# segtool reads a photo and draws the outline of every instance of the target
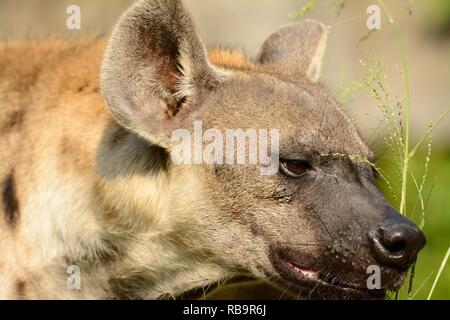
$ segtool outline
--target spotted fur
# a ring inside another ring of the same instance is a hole
[[[256,59],[249,59],[239,50],[212,48],[207,52],[187,12],[179,0],[141,0],[132,6],[118,22],[110,38],[76,41],[57,40],[8,42],[0,44],[0,184],[2,194],[0,210],[0,297],[8,299],[150,299],[170,297],[239,276],[249,276],[284,285],[275,261],[276,252],[287,255],[294,253],[325,269],[340,264],[351,250],[355,255],[355,267],[345,262],[349,282],[361,282],[360,271],[373,260],[365,239],[350,243],[343,238],[327,246],[301,246],[305,243],[330,242],[322,223],[329,226],[332,232],[364,233],[365,225],[376,223],[378,218],[361,218],[362,225],[354,225],[358,219],[348,214],[350,203],[342,194],[357,194],[356,179],[379,198],[367,166],[330,157],[324,164],[328,170],[313,184],[296,184],[279,175],[263,178],[253,166],[183,166],[172,163],[170,133],[177,128],[190,128],[194,120],[202,120],[205,128],[281,128],[282,153],[301,154],[316,159],[318,153],[357,155],[370,158],[371,154],[348,119],[326,90],[316,83],[326,38],[326,28],[318,22],[307,21],[280,29],[268,38]],[[81,268],[81,290],[71,290],[67,285],[67,269],[71,264]],[[392,271],[387,277],[397,284],[399,275]],[[387,205],[383,200],[377,200],[375,208]],[[320,222],[313,212],[323,215]],[[318,295],[327,296],[319,287]]]

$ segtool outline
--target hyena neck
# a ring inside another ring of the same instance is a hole
[[[227,271],[212,261],[208,262],[210,257],[207,251],[192,248],[188,249],[184,243],[179,242],[176,238],[168,239],[167,234],[153,234],[149,232],[134,238],[122,262],[115,268],[109,280],[112,297],[116,299],[151,299],[172,298],[194,289],[210,285],[221,280],[228,275]]]
[[[109,228],[112,235],[119,235],[117,248],[122,248],[123,256],[115,266],[110,282],[114,297],[125,298],[158,298],[179,295],[185,291],[211,284],[228,276],[229,272],[212,259],[212,252],[196,232],[202,223],[200,219],[209,210],[215,210],[194,190],[201,190],[201,184],[190,170],[170,169],[167,153],[163,149],[156,147],[113,123],[108,129],[100,147],[97,168],[101,180],[105,225]]]

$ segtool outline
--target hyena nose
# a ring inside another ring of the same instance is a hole
[[[424,235],[421,230],[412,223],[394,220],[390,220],[380,225],[369,232],[369,237],[374,253],[375,258],[379,263],[396,268],[407,269],[415,260],[419,251],[424,247],[426,240]]]

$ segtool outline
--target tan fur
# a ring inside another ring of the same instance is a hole
[[[158,223],[164,200],[155,198],[155,194],[160,193],[165,183],[156,179],[155,190],[139,177],[122,177],[115,167],[108,167],[108,161],[99,163],[103,167],[97,168],[99,150],[103,146],[102,142],[111,134],[114,140],[136,139],[115,124],[99,92],[99,71],[105,47],[105,39],[75,43],[58,40],[38,42],[15,42],[2,44],[0,50],[1,101],[0,138],[1,182],[12,169],[20,203],[20,219],[15,232],[0,219],[1,230],[0,279],[0,297],[5,298],[50,298],[55,296],[51,286],[44,294],[33,287],[44,278],[46,272],[54,263],[61,264],[59,273],[62,280],[66,278],[65,269],[67,255],[78,257],[87,253],[86,259],[97,257],[98,252],[78,252],[73,248],[67,248],[60,237],[75,237],[77,228],[83,233],[102,233],[102,220],[117,232],[146,229],[153,223]],[[253,69],[252,64],[241,52],[215,48],[210,54],[211,63],[226,69]],[[59,204],[49,210],[47,203],[64,199],[63,207],[72,204],[77,210],[64,227],[51,216],[65,214]],[[55,288],[68,293],[60,297],[93,298],[106,289],[93,285],[91,291],[83,289],[83,294]],[[103,244],[101,238],[95,237],[85,245],[108,251],[108,244]],[[120,214],[131,210],[146,213],[129,221],[129,217]],[[131,150],[119,150],[116,156],[125,160]],[[42,223],[48,226],[37,234],[34,228]],[[153,213],[147,213],[149,206],[155,209]],[[109,297],[106,291],[99,295]],[[111,180],[109,176],[120,176]],[[46,248],[52,242],[52,249]],[[70,188],[64,187],[69,182]]]
[[[228,69],[236,70],[247,71],[257,70],[258,68],[255,64],[246,57],[242,50],[238,49],[229,50],[221,48],[212,48],[208,53],[208,57],[211,62],[216,65],[223,68]]]
[[[239,50],[211,49],[208,54],[192,22],[179,0],[141,0],[131,7],[118,22],[110,38],[75,42],[56,40],[2,43],[0,49],[0,298],[13,299],[149,299],[170,297],[240,276],[248,276],[302,290],[307,286],[324,298],[332,285],[311,283],[302,278],[291,280],[287,255],[318,268],[332,266],[349,269],[339,280],[349,283],[365,283],[365,266],[375,263],[366,240],[366,231],[384,215],[375,209],[387,206],[373,182],[373,173],[367,164],[354,161],[355,157],[370,159],[371,153],[349,120],[326,90],[316,83],[326,40],[326,29],[321,23],[310,21],[282,28],[269,37],[256,61],[250,60]],[[202,120],[205,129],[259,128],[280,130],[280,157],[309,157],[316,169],[301,182],[281,174],[262,176],[255,165],[180,165],[171,160],[173,130],[183,128],[189,131],[197,120]],[[73,264],[81,269],[81,291],[67,287],[67,268]],[[404,273],[385,268],[386,287],[397,288]],[[345,237],[329,240],[323,229],[325,222],[336,235],[342,231],[359,234],[352,243]],[[365,291],[342,288],[338,294],[360,297]],[[371,200],[352,199],[351,195],[375,195]],[[346,257],[348,251],[354,252],[355,264]],[[318,241],[329,246],[304,245]],[[367,212],[377,212],[374,216],[363,216]]]
[[[72,179],[85,180],[95,176],[95,163],[96,151],[103,129],[111,119],[99,95],[98,70],[105,41],[87,41],[83,43],[73,43],[57,40],[34,43],[3,43],[0,50],[1,90],[1,115],[0,127],[4,128],[0,137],[1,181],[13,171],[15,188],[20,205],[18,214],[19,220],[12,235],[9,226],[1,226],[2,247],[10,249],[1,252],[15,256],[13,260],[7,256],[0,259],[4,265],[1,278],[19,282],[15,289],[14,284],[8,288],[0,285],[1,297],[12,298],[24,297],[35,298],[41,297],[33,290],[33,282],[38,280],[47,267],[55,263],[53,259],[60,260],[65,258],[63,251],[54,243],[54,251],[48,248],[50,243],[58,242],[58,235],[53,232],[60,232],[50,217],[54,214],[63,214],[46,205],[57,198],[63,199],[65,194],[52,191],[57,184],[62,184]],[[47,225],[48,229],[41,230],[43,237],[39,236],[33,226],[40,224]],[[81,188],[92,188],[88,183]],[[20,114],[20,119],[15,120],[16,114]],[[72,203],[82,202],[73,198]]]

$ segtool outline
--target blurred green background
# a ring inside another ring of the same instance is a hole
[[[403,93],[403,81],[399,71],[400,55],[386,18],[382,14],[382,29],[374,33],[369,33],[366,24],[368,6],[378,2],[369,0],[207,0],[184,0],[185,4],[191,12],[204,39],[211,44],[218,43],[245,48],[250,56],[254,56],[264,39],[281,25],[291,22],[293,15],[300,19],[313,17],[330,26],[330,39],[323,69],[323,83],[338,95],[354,81],[362,80],[364,72],[359,60],[374,56],[382,61],[387,75],[391,93],[401,97]],[[403,37],[410,74],[411,98],[411,125],[412,145],[426,132],[429,121],[435,120],[450,107],[450,0],[386,0]],[[48,36],[71,37],[85,37],[108,33],[121,12],[134,1],[128,0],[0,0],[0,39],[44,38]],[[423,285],[416,298],[426,298],[444,256],[450,245],[450,119],[446,118],[433,133],[433,149],[425,194],[434,186],[427,204],[424,231],[429,241],[421,253],[417,264],[414,291]],[[376,104],[368,94],[358,89],[352,90],[346,99],[345,108],[355,119],[363,135],[368,138],[379,120]],[[239,287],[227,290],[221,297],[236,298],[279,298],[283,294],[260,286],[253,286],[250,292]],[[66,9],[72,3],[81,7],[82,30],[67,31],[65,24],[67,18]],[[433,295],[432,299],[450,299],[450,265],[447,264]],[[381,157],[380,165],[388,172],[393,172],[394,162],[388,153],[384,153],[382,136],[389,132],[382,132],[378,138],[370,142]],[[421,178],[426,152],[426,144],[412,161],[412,170]],[[417,201],[417,194],[410,178],[407,208],[413,209]],[[406,298],[405,290],[401,290],[399,297]]]
[[[439,148],[435,145],[436,149],[431,158],[430,174],[428,188],[436,181],[428,201],[425,219],[425,225],[423,230],[427,237],[427,245],[420,254],[416,269],[416,276],[414,286],[414,290],[419,288],[423,283],[423,287],[418,293],[416,299],[426,299],[430,289],[445,253],[450,246],[450,149],[446,148]],[[450,299],[450,260],[447,265],[442,274],[433,294],[432,299]],[[417,158],[412,163],[412,168],[417,172],[423,171],[423,166],[425,154],[417,154]],[[409,194],[413,195],[408,201],[408,207],[413,208],[416,204],[417,198],[414,186],[410,183]],[[403,289],[401,297],[405,297],[405,292]],[[414,220],[418,222],[417,215],[414,215]]]

